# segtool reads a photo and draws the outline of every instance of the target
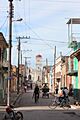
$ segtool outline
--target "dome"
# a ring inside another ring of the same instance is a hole
[[[38,57],[42,57],[42,55],[38,54],[40,55],[35,56]]]

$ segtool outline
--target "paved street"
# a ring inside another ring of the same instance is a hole
[[[17,107],[14,109],[18,110],[22,111],[22,112],[24,116],[24,120],[44,120],[42,119],[46,120],[50,120],[48,119],[53,120],[53,119],[58,120],[64,120],[62,119],[66,120],[70,119],[71,120],[76,120],[74,119],[78,120],[80,119],[80,115],[78,114],[80,114],[80,110],[78,109],[75,108],[77,107],[72,107],[71,109],[66,111],[63,109],[51,110],[48,106],[50,102],[51,98],[52,100],[51,96],[48,100],[48,98],[42,98],[42,95],[40,95],[39,103],[35,104],[34,102],[34,98],[33,100],[32,97],[33,92],[34,91],[30,90],[25,93],[23,93],[21,97],[20,96],[15,105]],[[4,112],[2,111],[0,111],[0,120],[2,120],[2,117]]]
[[[24,120],[76,120],[74,119],[79,120],[80,118],[79,114],[75,114],[74,112],[69,113],[64,111],[56,111],[44,110],[46,111],[41,110],[37,111],[39,110],[36,110],[32,111],[26,111],[22,112],[24,113]]]
[[[32,90],[28,90],[27,92],[22,95],[22,97],[20,97],[20,99],[16,102],[15,106],[22,106],[20,107],[27,106],[48,106],[51,99],[49,98],[50,99],[46,98],[42,98],[42,95],[40,94],[39,102],[36,104],[34,103],[34,99],[32,98],[33,94],[33,91]],[[18,105],[18,103],[19,103],[19,104]]]

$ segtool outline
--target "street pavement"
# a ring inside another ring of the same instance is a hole
[[[69,116],[70,117],[72,118],[69,120],[72,120],[73,117],[73,120],[74,120],[74,118],[78,120],[79,119],[80,119],[79,113],[80,109],[80,106],[73,105],[74,101],[74,100],[71,96],[70,98],[71,106],[71,110],[70,108],[68,112],[67,110],[67,112],[63,109],[52,110],[48,107],[51,100],[52,99],[54,98],[52,97],[51,95],[49,99],[47,98],[42,98],[42,94],[40,94],[40,98],[38,103],[36,105],[35,103],[33,97],[32,99],[33,94],[33,90],[29,90],[25,93],[23,93],[18,96],[17,96],[15,104],[16,109],[15,107],[15,109],[23,112],[24,118],[24,120],[43,120],[43,118],[47,120],[48,120],[50,116],[50,120],[52,120],[54,117],[55,119],[56,120],[63,120],[63,115],[64,116],[68,116],[66,117],[68,118],[64,117],[66,118],[64,120],[68,120]],[[5,111],[6,106],[0,106],[0,120],[2,120],[2,117]],[[54,115],[57,114],[57,116]],[[59,118],[60,115],[60,119]],[[62,116],[62,119],[61,118]]]
[[[15,106],[18,107],[25,107],[29,108],[30,106],[33,107],[37,106],[40,107],[38,106],[42,107],[46,106],[46,109],[50,107],[48,107],[50,103],[50,102],[53,98],[54,97],[50,95],[49,100],[47,97],[45,98],[46,97],[42,98],[42,93],[40,93],[40,96],[39,101],[36,105],[35,103],[33,97],[32,99],[33,94],[33,90],[28,90],[27,92],[22,94],[22,97],[18,97],[20,98],[16,101]],[[76,101],[72,98],[74,97],[69,97],[70,101],[71,109],[75,109],[79,110],[80,108],[79,104],[78,106],[74,105],[74,101]]]
[[[33,90],[27,90],[26,94],[25,92],[19,94],[15,93],[12,94],[10,100],[12,101],[10,103],[15,105],[15,107],[19,107],[30,106],[48,106],[51,100],[52,98],[53,100],[53,96],[50,96],[49,100],[46,96],[46,98],[42,98],[42,94],[40,94],[40,96],[38,104],[35,104],[33,97],[32,99],[33,94]],[[71,106],[73,109],[80,109],[80,107],[79,105],[75,106],[77,105],[74,105],[74,101],[76,101],[72,98],[74,97],[69,97]],[[6,105],[4,106],[0,106],[0,111],[3,110],[4,111],[6,107]]]

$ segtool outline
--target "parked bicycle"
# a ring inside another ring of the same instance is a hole
[[[70,108],[71,108],[69,100],[67,97],[64,99],[63,98],[61,102],[59,101],[59,97],[55,96],[54,95],[54,99],[52,99],[50,105],[49,103],[49,108],[54,109],[56,109],[58,106],[58,108],[62,108],[68,110]]]
[[[14,110],[14,106],[12,105],[11,105],[6,108],[6,112],[3,118],[3,120],[23,120],[23,116],[22,112]]]

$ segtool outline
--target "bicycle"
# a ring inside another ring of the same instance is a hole
[[[55,96],[54,95],[54,99],[52,99],[50,105],[49,103],[49,108],[54,109],[58,108],[56,107],[62,108],[68,110],[70,107],[71,109],[70,103],[68,98],[67,96],[64,100],[63,98],[61,102],[59,101],[59,97]]]
[[[7,105],[5,116],[4,114],[3,120],[23,120],[23,116],[22,112],[14,110],[14,106],[12,105],[8,106]]]

